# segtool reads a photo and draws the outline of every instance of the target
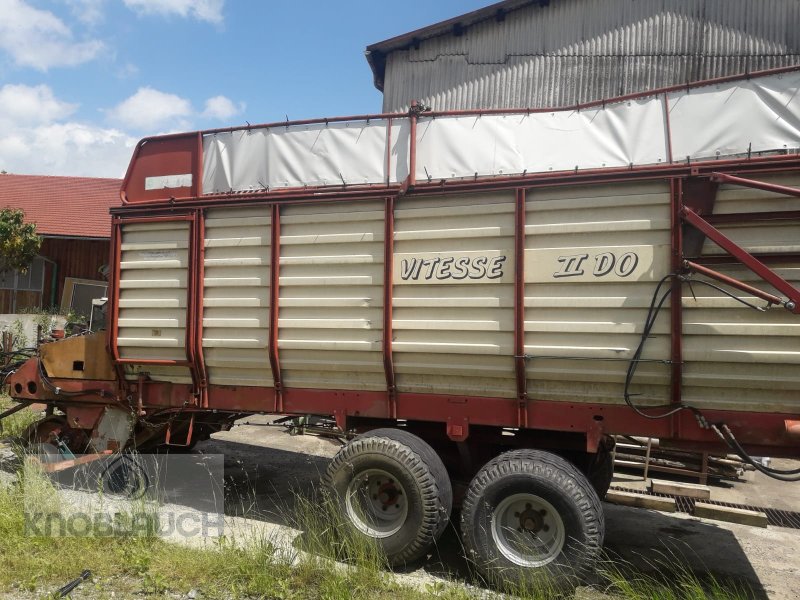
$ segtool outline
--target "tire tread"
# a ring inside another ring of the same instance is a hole
[[[387,558],[391,566],[403,566],[421,558],[439,537],[448,523],[452,506],[452,489],[449,477],[441,460],[428,444],[413,434],[402,430],[385,428],[371,431],[356,437],[340,449],[331,462],[323,478],[323,484],[335,494],[334,483],[335,475],[350,464],[355,457],[368,453],[374,453],[391,458],[406,467],[413,476],[419,488],[422,505],[422,523],[413,540],[400,552]]]

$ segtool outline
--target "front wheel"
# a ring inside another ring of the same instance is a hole
[[[598,555],[604,538],[604,518],[599,498],[586,477],[574,466],[562,458],[550,453],[536,450],[516,450],[502,454],[483,467],[470,483],[462,508],[461,527],[466,549],[480,572],[492,583],[507,583],[524,585],[543,575],[549,585],[563,587],[577,584],[589,573]]]
[[[359,436],[343,447],[332,460],[325,477],[325,483],[336,499],[345,521],[361,535],[377,542],[390,565],[403,566],[424,556],[443,531],[449,519],[452,503],[452,492],[450,480],[440,458],[427,443],[409,432],[395,429],[378,429]]]

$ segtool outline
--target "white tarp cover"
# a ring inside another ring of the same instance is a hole
[[[749,148],[754,152],[797,149],[800,145],[800,70],[785,73],[704,87],[692,90],[668,94],[674,160],[703,159],[747,153]]]
[[[659,100],[647,99],[612,105],[605,108],[524,114],[435,118],[421,118],[419,122],[416,170],[416,180],[437,180],[473,176],[483,176],[623,166],[664,162],[667,156],[663,109]]]
[[[392,142],[391,173],[387,176],[387,139],[388,123],[384,120],[372,120],[368,122],[343,122],[261,128],[204,135],[203,189],[205,194],[313,186],[329,186],[395,183],[407,177],[408,167],[407,147],[409,125],[407,120],[398,120],[392,127]]]
[[[668,163],[668,134],[671,141],[673,161],[680,162],[760,152],[800,149],[800,70],[719,84],[715,84],[581,110],[570,109],[522,114],[421,117],[418,122],[415,179],[420,181],[642,165]],[[204,135],[203,191],[207,194],[285,188],[398,183],[407,178],[410,128],[408,118],[395,118],[390,126],[387,120],[360,121],[265,127]]]

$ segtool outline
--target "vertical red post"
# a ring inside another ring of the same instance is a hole
[[[203,193],[203,136],[202,132],[197,132],[196,149],[196,163],[194,169],[193,180],[195,196],[199,198]]]
[[[198,210],[196,218],[196,247],[194,265],[194,269],[197,274],[195,319],[195,337],[196,361],[199,374],[199,381],[201,397],[201,406],[207,408],[209,404],[208,399],[208,376],[205,363],[203,349],[204,290],[205,228],[205,210]]]
[[[525,332],[524,307],[525,295],[524,266],[525,248],[525,223],[526,193],[525,189],[517,189],[515,201],[515,235],[514,300],[514,353],[517,390],[518,410],[518,427],[523,428],[528,427],[527,396],[527,382],[524,340]]]
[[[397,419],[396,389],[392,350],[393,326],[393,315],[392,311],[393,297],[394,213],[395,197],[386,197],[385,202],[384,253],[383,307],[383,359],[388,397],[388,416],[393,419]]]
[[[682,325],[682,283],[676,278],[671,281],[670,306],[671,328],[671,402],[677,404],[682,400]],[[683,258],[683,237],[681,213],[683,201],[683,181],[678,179],[670,179],[670,202],[671,242],[670,265],[671,273],[676,274],[681,271]],[[680,420],[679,415],[673,415],[671,422],[671,428],[673,435],[680,435]]]
[[[196,326],[197,304],[197,265],[196,261],[197,245],[197,216],[195,211],[190,214],[188,220],[189,231],[188,235],[189,241],[187,255],[187,296],[185,346],[185,353],[193,384],[193,391],[197,405],[202,404],[202,394],[200,382],[200,374],[197,367],[196,352]]]
[[[108,306],[106,311],[107,347],[109,353],[115,366],[120,392],[125,388],[125,376],[124,367],[117,362],[120,357],[117,341],[118,337],[119,305],[119,290],[121,274],[121,246],[122,234],[120,220],[113,217],[112,222],[110,252],[110,260]]]
[[[279,324],[280,268],[280,208],[278,204],[273,204],[271,218],[271,241],[270,280],[270,319],[269,342],[269,355],[271,368],[273,373],[275,396],[275,411],[281,413],[283,409],[282,383],[278,344]]]

